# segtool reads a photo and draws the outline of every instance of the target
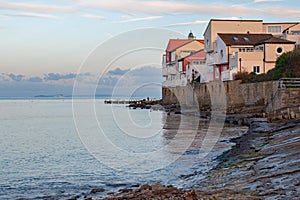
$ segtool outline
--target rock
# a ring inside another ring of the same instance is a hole
[[[291,119],[295,119],[296,117],[295,113],[292,111],[290,113],[290,117]]]
[[[96,188],[94,189],[93,190],[92,188],[91,193],[95,194],[93,193],[98,193],[103,192],[106,190],[103,188]]]
[[[80,196],[78,195],[69,199],[70,200],[76,200],[80,198]]]
[[[157,183],[153,185],[152,186],[152,190],[165,190],[166,189],[165,186],[161,185],[163,184]]]
[[[146,184],[140,187],[142,188],[139,189],[144,190],[151,190],[152,188],[150,185]]]
[[[190,192],[185,192],[185,200],[197,200],[197,196],[194,190]]]
[[[132,189],[124,188],[122,189],[120,189],[119,192],[122,193],[128,193],[132,191]]]

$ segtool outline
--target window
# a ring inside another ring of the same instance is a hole
[[[178,71],[181,72],[183,71],[183,62],[178,62]]]
[[[198,61],[201,62],[198,64],[203,64],[201,65],[206,64],[206,61],[205,60]]]
[[[261,73],[260,72],[260,66],[253,66],[253,72],[257,74]]]
[[[294,35],[300,35],[300,31],[291,31],[291,34]]]
[[[233,38],[234,41],[238,41],[239,40],[238,37],[233,37]]]
[[[193,61],[194,66],[195,65],[199,65],[200,64],[199,61]]]
[[[249,38],[248,37],[244,37],[243,38],[245,41],[249,41]]]
[[[279,54],[282,54],[283,52],[283,48],[282,47],[278,47],[276,51],[278,55]]]
[[[172,52],[171,53],[171,62],[175,61],[175,51],[174,51]]]
[[[215,78],[218,79],[219,79],[219,73],[220,75],[219,70],[218,68],[217,68],[215,68]]]
[[[268,33],[282,33],[282,31],[281,26],[268,26]]]

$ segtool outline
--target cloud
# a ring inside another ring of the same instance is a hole
[[[106,17],[92,14],[87,14],[89,13],[85,14],[80,15],[85,18],[98,19],[106,19]]]
[[[187,14],[206,15],[210,16],[222,14],[226,13],[230,14],[234,13],[235,16],[252,16],[256,17],[265,16],[274,16],[287,17],[291,13],[300,16],[300,11],[281,7],[281,12],[273,12],[273,10],[266,7],[255,8],[248,5],[239,5],[231,6],[225,3],[221,4],[197,3],[191,3],[168,1],[156,0],[158,1],[143,0],[145,1],[133,0],[103,0],[99,1],[95,0],[78,0],[78,6],[106,11],[110,11],[128,14],[139,13],[162,16],[167,15]],[[256,0],[257,3],[261,2],[274,1],[276,0]]]
[[[283,0],[254,0],[253,4],[254,3],[259,3],[272,2],[280,2]]]
[[[24,76],[25,75],[16,75],[11,73],[6,75],[8,76],[12,79],[10,80],[17,81],[18,82],[23,80]]]
[[[37,82],[52,81],[69,80],[73,80],[76,78],[82,78],[93,77],[95,76],[91,73],[87,72],[87,73],[78,74],[78,75],[74,73],[63,74],[57,73],[51,73],[45,74],[41,76],[35,76],[29,77],[21,74],[5,73],[1,73],[0,76],[0,81],[11,82],[11,81],[24,82]]]
[[[26,79],[30,82],[43,82],[43,79],[37,76],[35,77],[31,77],[28,79]]]
[[[0,1],[0,9],[11,10],[21,10],[25,11],[44,12],[60,12],[64,13],[65,12],[71,12],[75,10],[73,7],[67,6],[60,6],[45,4],[24,3],[9,2]]]
[[[117,22],[118,23],[126,23],[130,22],[143,21],[155,20],[156,19],[162,18],[162,16],[150,16],[148,17],[139,18],[135,18],[124,20]]]
[[[164,27],[171,27],[184,26],[193,25],[206,24],[209,22],[207,21],[201,21],[197,20],[197,21],[192,22],[188,22],[176,23],[167,25]]]
[[[127,73],[127,72],[131,70],[127,69],[123,70],[119,68],[116,68],[116,69],[108,71],[107,74],[110,75],[123,75]]]
[[[71,79],[76,78],[76,74],[72,73],[67,74],[51,73],[47,73],[49,74],[45,74],[44,80],[47,81],[56,81],[64,79]]]
[[[0,16],[9,17],[24,17],[39,18],[54,19],[59,19],[60,17],[53,15],[48,14],[36,13],[19,13],[15,14],[1,14]]]
[[[138,95],[144,94],[151,97],[156,97],[161,95],[160,83],[163,81],[161,68],[149,66],[132,69],[122,69],[118,68],[108,71],[98,82],[98,75],[91,73],[84,73],[80,74],[70,73],[66,74],[54,73],[50,73],[39,76],[28,77],[22,74],[4,73],[0,73],[0,92],[1,90],[0,96],[32,96],[42,94],[46,95],[49,94],[72,94],[72,91],[75,79],[83,84],[78,84],[81,86],[82,94],[86,94],[86,91],[89,91],[90,87],[94,87],[94,85],[98,83],[97,94],[104,95],[115,93],[117,95],[129,95],[134,93]]]
[[[146,66],[141,68],[127,69],[123,70],[119,68],[110,71],[105,74],[101,78],[98,82],[97,94],[101,95],[106,94],[112,94],[118,96],[131,96],[131,95],[140,97],[144,96],[145,97],[149,96],[152,97],[161,97],[161,84],[163,80],[162,76],[162,72],[161,68],[150,66]]]

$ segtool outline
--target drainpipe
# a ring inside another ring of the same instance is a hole
[[[239,58],[240,66],[240,72],[242,72],[242,58]]]
[[[265,43],[264,45],[264,56],[263,61],[264,69],[264,73],[266,73],[266,65],[265,67],[266,63],[266,59],[265,61],[266,54],[265,51],[266,53],[265,48]]]

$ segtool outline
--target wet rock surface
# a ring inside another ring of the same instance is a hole
[[[209,172],[205,180],[201,181],[198,185],[202,190],[214,193],[224,189],[233,190],[240,194],[249,193],[253,198],[268,199],[300,199],[300,138],[300,121],[285,123],[268,123],[264,122],[258,123],[251,123],[249,132],[235,141],[237,144],[233,149],[227,152],[220,157],[221,163],[214,169]]]
[[[201,199],[295,199],[300,199],[300,121],[270,123],[258,120],[254,120],[250,125],[249,131],[245,134],[230,141],[237,144],[230,150],[218,157],[219,164],[209,171],[201,174],[201,179],[198,173],[192,174],[188,176],[183,176],[180,178],[187,179],[192,177],[195,182],[193,187],[186,190],[170,185],[166,186],[158,183],[153,185],[143,185],[138,188],[127,188],[121,189],[116,193],[110,193],[108,197],[97,198],[100,199],[117,200],[122,199],[180,199],[186,200]]]
[[[157,183],[158,184],[150,185],[146,184],[135,190],[129,191],[125,189],[111,197],[105,198],[108,200],[114,200],[131,199],[135,200],[146,199],[172,199],[176,200],[177,199],[196,200],[197,196],[195,190],[187,191],[177,188],[171,185],[167,186]],[[126,191],[124,195],[123,191],[126,190]]]

